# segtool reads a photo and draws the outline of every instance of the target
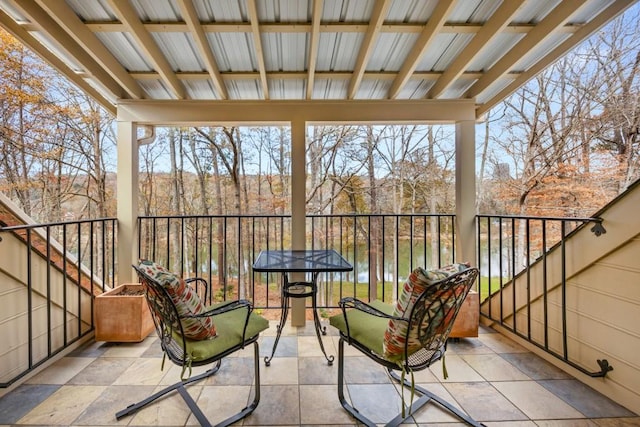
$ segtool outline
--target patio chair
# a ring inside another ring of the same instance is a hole
[[[428,403],[435,403],[471,426],[482,426],[451,404],[413,382],[413,372],[423,370],[442,358],[445,379],[447,375],[444,360],[447,340],[457,314],[468,292],[478,276],[478,270],[465,264],[453,264],[442,269],[429,271],[419,268],[413,271],[400,293],[397,304],[393,305],[377,301],[366,303],[352,297],[342,298],[339,303],[342,312],[330,318],[330,324],[339,330],[338,369],[338,397],[343,407],[356,419],[367,426],[377,425],[346,400],[344,375],[345,365],[344,344],[346,343],[387,369],[392,379],[400,384],[402,412],[385,425],[396,427]],[[417,397],[410,405],[404,404],[408,395],[410,400]]]
[[[152,315],[163,352],[163,367],[165,358],[182,367],[181,381],[169,386],[141,401],[127,407],[116,414],[117,419],[130,415],[175,390],[180,394],[202,427],[212,425],[184,387],[205,379],[215,374],[220,367],[223,358],[253,343],[254,373],[254,399],[250,404],[234,415],[220,422],[215,426],[227,426],[245,417],[254,411],[260,401],[259,352],[258,340],[260,332],[268,328],[268,321],[253,312],[250,302],[243,300],[222,303],[205,308],[194,289],[185,281],[180,279],[162,267],[150,261],[141,261],[140,266],[133,266],[145,290],[146,299]],[[204,373],[191,377],[191,367],[213,364],[213,366]]]

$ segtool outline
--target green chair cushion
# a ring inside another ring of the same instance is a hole
[[[383,356],[383,341],[384,335],[389,323],[389,319],[372,315],[362,311],[354,309],[349,309],[347,314],[349,325],[349,330],[351,338],[357,341],[372,351],[379,356]],[[346,336],[347,334],[347,326],[343,314],[342,313],[330,317],[330,325],[335,327]],[[394,307],[390,304],[376,300],[368,304],[376,309],[385,313],[391,315]]]
[[[200,340],[186,339],[186,351],[191,360],[195,362],[208,359],[224,352],[242,343],[242,334],[247,312],[245,308],[241,308],[221,314],[215,316],[216,332],[216,337],[210,339]],[[269,322],[264,318],[252,312],[250,316],[245,336],[246,340],[258,334],[269,327]],[[216,305],[207,308],[211,309],[217,306]]]

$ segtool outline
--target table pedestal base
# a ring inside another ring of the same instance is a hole
[[[277,333],[272,350],[271,356],[264,357],[265,365],[269,366],[274,355],[281,335],[287,320],[289,308],[291,304],[291,298],[297,299],[311,297],[315,332],[319,342],[321,350],[329,365],[333,365],[334,355],[327,356],[321,337],[321,335],[326,335],[326,327],[321,326],[317,310],[317,285],[315,279],[311,282],[289,282],[285,274],[281,294],[281,299],[283,306],[279,323],[277,327]]]

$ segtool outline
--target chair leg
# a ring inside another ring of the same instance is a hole
[[[482,427],[484,424],[477,422],[453,405],[440,397],[430,392],[424,388],[414,383],[415,393],[421,395],[419,399],[412,403],[410,410],[406,413],[412,414],[425,405],[433,401],[454,415],[467,424],[474,427]],[[399,383],[401,383],[406,387],[411,388],[412,384],[405,377],[404,384],[401,378],[395,371],[389,369],[389,372],[392,378]],[[408,416],[404,418],[399,414],[396,418],[387,424],[387,426],[399,426]]]
[[[215,366],[203,373],[180,382],[173,384],[137,403],[130,405],[126,408],[116,413],[116,419],[120,419],[124,417],[132,414],[152,403],[156,400],[175,390],[184,389],[184,386],[207,378],[215,374],[219,369],[221,364],[221,360],[218,360]]]
[[[385,425],[385,427],[396,427],[402,424],[405,420],[409,418],[418,410],[427,404],[433,401],[452,413],[462,421],[471,426],[476,427],[481,427],[485,425],[477,422],[449,403],[420,386],[414,385],[416,395],[421,395],[418,399],[412,403],[411,408],[405,412],[405,417],[399,414]],[[341,404],[346,411],[357,420],[368,427],[375,427],[378,425],[362,414],[354,407],[348,403],[344,395],[344,340],[340,336],[338,352],[338,397]],[[399,383],[406,387],[411,388],[411,381],[405,380],[403,384],[401,379],[394,370],[389,370],[391,376]]]
[[[129,406],[123,410],[119,411],[116,415],[117,420],[134,413],[160,398],[175,390],[179,393],[187,405],[202,427],[211,427],[212,425],[198,406],[196,402],[186,390],[185,386],[192,383],[205,379],[215,374],[221,365],[220,359],[214,367],[201,374],[169,386],[162,390],[135,404]],[[255,391],[253,401],[239,412],[215,425],[215,427],[226,427],[238,421],[252,413],[258,405],[260,398],[259,352],[258,342],[254,340],[254,385]]]
[[[376,427],[375,423],[363,415],[346,401],[344,394],[344,341],[341,336],[339,340],[338,357],[338,397],[341,404],[346,411],[357,420],[368,427]]]
[[[253,401],[239,412],[232,416],[217,424],[215,427],[226,427],[244,418],[253,412],[258,406],[260,398],[260,380],[259,369],[260,371],[259,362],[259,349],[258,342],[254,341],[253,346],[254,344],[254,384],[255,392]]]

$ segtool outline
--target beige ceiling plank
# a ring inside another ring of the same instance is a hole
[[[587,24],[582,26],[571,36],[546,55],[543,59],[535,64],[525,72],[521,73],[506,87],[492,98],[477,108],[477,116],[480,117],[485,114],[493,107],[525,84],[532,78],[567,53],[576,46],[629,7],[635,3],[635,0],[617,0],[599,14]]]
[[[388,94],[388,98],[393,99],[397,97],[402,88],[410,78],[422,56],[434,38],[443,27],[450,12],[453,8],[455,4],[455,0],[438,1],[438,3],[415,44],[401,67],[397,77],[392,84]]]
[[[212,52],[211,46],[209,44],[205,33],[200,23],[199,18],[191,0],[177,0],[182,14],[187,24],[189,30],[193,35],[199,51],[203,58],[212,81],[221,98],[228,99],[228,94],[227,90]]]
[[[320,26],[323,9],[323,0],[314,0],[312,19],[312,24],[310,34],[310,38],[309,59],[307,76],[306,99],[312,99],[315,80],[315,71],[316,67],[320,33]]]
[[[116,110],[114,104],[107,99],[98,91],[90,85],[79,75],[30,34],[3,11],[0,9],[0,25],[14,37],[48,63],[55,69],[97,102],[106,110],[115,116]]]
[[[497,35],[499,35],[510,22],[515,14],[520,8],[525,0],[512,0],[503,2],[493,15],[486,22],[479,31],[461,52],[446,69],[441,77],[430,89],[426,97],[432,99],[434,99],[441,95],[465,70],[468,66]]]
[[[471,86],[463,96],[467,98],[473,98],[477,96],[494,82],[510,70],[522,57],[524,52],[528,52],[541,42],[551,34],[574,14],[587,0],[564,0],[555,8],[508,52],[490,69],[475,83]]]
[[[251,23],[252,32],[258,65],[260,76],[260,80],[263,92],[264,99],[269,99],[269,94],[268,83],[266,73],[266,68],[264,60],[264,55],[261,41],[260,26],[255,0],[247,0],[248,15]]]
[[[182,84],[177,78],[170,65],[149,32],[145,30],[136,12],[129,2],[129,0],[108,0],[109,4],[122,22],[128,27],[130,33],[137,41],[141,50],[145,53],[149,60],[153,62],[154,66],[160,74],[163,80],[176,98],[181,99],[186,98],[186,93]]]
[[[358,55],[354,69],[353,76],[350,82],[347,94],[348,99],[353,99],[360,85],[367,65],[370,58],[382,25],[388,13],[391,4],[391,0],[377,0],[374,6],[367,30]]]
[[[85,71],[98,81],[108,91],[112,93],[114,98],[122,98],[131,97],[135,99],[141,98],[142,91],[136,82],[131,79],[131,87],[126,88],[113,78],[113,74],[111,74],[100,64],[94,60],[86,50],[52,18],[33,0],[24,0],[20,1],[14,1],[13,5],[32,21],[38,25],[37,31],[41,31],[46,34],[53,40],[57,41],[56,46],[83,67]],[[131,88],[137,88],[137,92],[127,91]]]

